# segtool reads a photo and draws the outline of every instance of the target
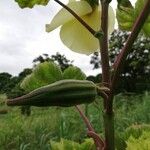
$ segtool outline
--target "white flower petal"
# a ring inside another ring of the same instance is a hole
[[[46,31],[49,32],[62,25],[75,18],[74,17],[74,16],[69,13],[66,9],[62,8],[55,16],[52,20],[51,23],[46,25]],[[92,9],[90,5],[85,1],[71,1],[73,2],[68,2],[70,3],[66,5],[73,10],[74,10],[74,12],[78,14],[80,16],[82,16],[88,14],[92,12]]]
[[[61,27],[60,36],[62,41],[67,47],[73,51],[80,53],[89,55],[90,54],[96,51],[98,51],[99,45],[99,43],[97,39],[80,23],[75,19],[74,19],[69,22],[68,22]],[[82,19],[96,31],[99,31],[101,22],[100,21],[101,7],[97,7],[93,12],[87,15],[83,16],[82,15]],[[111,33],[114,29],[115,19],[113,10],[110,6],[109,8],[109,19],[108,32]]]
[[[80,53],[89,55],[90,54],[98,50],[99,46],[99,43],[97,39],[80,23],[75,19],[65,24],[61,27],[60,36],[62,41],[67,47],[73,51]],[[90,14],[83,16],[82,19],[87,23],[94,29],[98,31],[100,27],[100,15],[99,11],[96,10]]]
[[[114,31],[115,19],[115,14],[111,6],[109,7],[108,18],[108,33],[110,33]]]

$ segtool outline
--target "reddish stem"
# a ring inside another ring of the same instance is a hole
[[[126,43],[125,45],[118,56],[113,66],[115,67],[114,70],[114,75],[112,80],[111,89],[111,93],[110,98],[111,104],[112,105],[113,98],[113,94],[117,84],[119,77],[120,74],[122,69],[125,62],[125,60],[127,56],[132,50],[132,46],[138,35],[141,29],[144,24],[150,13],[150,0],[146,0],[148,1],[146,2],[144,7],[136,21],[132,29],[132,31],[128,38]],[[111,107],[113,106],[109,106]]]
[[[105,86],[109,88],[110,86],[110,68],[109,63],[108,46],[108,14],[109,4],[110,0],[101,0],[102,13],[101,18],[101,28],[103,32],[103,37],[102,37],[99,39],[100,43],[101,63],[102,61],[102,81],[104,85]],[[107,98],[104,98],[104,113],[103,117],[104,119],[105,137],[105,145],[104,149],[107,150],[113,150],[115,149],[114,138],[114,117],[112,109],[112,107],[109,107],[109,97],[105,97]]]
[[[102,65],[102,81],[104,84],[104,86],[110,87],[108,86],[110,82],[110,74],[109,69],[110,71],[109,63],[108,48],[108,10],[109,4],[104,2],[101,2],[102,8],[101,23],[101,27],[103,34],[103,36],[99,38],[100,46],[101,61]]]
[[[93,137],[91,138],[95,139],[98,144],[98,146],[99,150],[103,150],[105,147],[105,143],[103,142],[99,136],[99,135],[92,131],[88,131],[88,136]]]
[[[75,106],[78,111],[80,114],[87,127],[89,131],[93,131],[94,133],[94,130],[91,124],[88,119],[84,114],[79,107],[80,106]]]
[[[104,143],[103,140],[99,137],[100,136],[96,134],[93,127],[92,126],[88,119],[84,114],[79,107],[80,106],[75,106],[78,111],[80,114],[80,115],[82,118],[88,129],[88,133],[87,134],[91,137],[92,137],[94,141],[97,148],[97,150],[99,150],[104,147]]]
[[[101,1],[102,12],[101,17],[101,29],[103,33],[103,36],[99,38],[100,48],[101,59],[102,73],[102,82],[104,86],[109,87],[110,81],[110,68],[109,63],[108,48],[108,10],[109,4],[105,2],[102,0]],[[108,104],[106,103],[108,103],[107,98],[104,98],[104,108],[107,112],[108,109],[107,108]]]

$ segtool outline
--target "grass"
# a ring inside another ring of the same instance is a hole
[[[9,111],[9,113],[4,115],[0,115],[0,150],[38,150],[36,149],[45,150],[50,150],[50,140],[58,141],[63,138],[76,141],[81,142],[86,138],[86,130],[85,126],[78,113],[74,107],[68,108],[60,108],[56,107],[50,108],[38,108],[32,107],[32,111],[29,117],[21,115],[20,108],[15,107],[13,108],[7,108]],[[124,94],[121,94],[115,97],[114,107],[115,115],[116,113],[115,120],[115,129],[117,133],[123,133],[126,128],[134,124],[144,124],[142,123],[149,124],[150,122],[150,110],[149,112],[150,104],[150,94],[147,93],[142,95],[134,95],[128,96]],[[101,100],[97,100],[99,105],[94,104],[94,103],[87,106],[82,105],[82,109],[86,109],[86,113],[97,132],[102,132],[103,130],[102,108],[102,104]],[[0,106],[0,109],[5,107],[4,104]]]

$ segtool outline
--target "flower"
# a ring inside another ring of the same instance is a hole
[[[75,52],[84,54],[88,55],[98,50],[99,46],[99,42],[98,39],[93,36],[85,27],[66,10],[63,7],[54,17],[51,22],[51,23],[46,25],[46,31],[49,32],[50,32],[60,26],[61,26],[60,33],[60,37],[62,42],[70,49]],[[73,10],[79,16],[91,27],[96,31],[99,31],[100,29],[100,24],[101,6],[97,6],[93,9],[89,4],[89,3],[83,0],[81,1],[72,1],[67,4],[67,6]],[[113,31],[114,27],[115,19],[113,10],[110,6],[109,9],[109,22],[108,27],[109,25],[108,32],[110,33]]]

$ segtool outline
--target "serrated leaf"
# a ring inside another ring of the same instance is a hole
[[[76,150],[80,149],[80,144],[73,141],[69,141],[69,140],[62,139],[63,146],[64,150]]]
[[[35,78],[34,74],[30,74],[32,75],[28,75],[22,82],[20,86],[20,87],[26,91],[27,92],[33,91],[35,89],[39,87],[43,86],[43,82],[42,84],[39,80],[36,79],[38,78]]]
[[[95,148],[93,139],[85,139],[84,143],[82,143],[81,148],[81,150],[94,150]]]
[[[50,141],[51,149],[54,150],[61,150],[62,148],[61,143],[56,142],[52,141]]]
[[[53,83],[57,81],[62,80],[62,73],[60,67],[56,64],[52,62],[45,62],[43,63],[42,63],[37,66],[36,67],[33,71],[32,74],[27,76],[22,82],[20,86],[25,90],[28,91],[28,92],[40,87],[46,85]]]
[[[63,75],[63,79],[71,79],[84,80],[86,79],[86,75],[82,72],[80,68],[73,66],[68,67],[65,71],[64,69]]]
[[[59,142],[50,141],[51,149],[54,150],[94,150],[95,148],[93,139],[85,139],[85,140],[84,142],[80,144],[76,142],[64,139],[60,139],[62,140]]]
[[[60,67],[56,64],[52,62],[46,62],[39,64],[33,71],[33,73],[38,80],[40,80],[45,83],[49,83],[49,84],[62,79],[62,73]]]
[[[49,1],[50,0],[15,0],[21,8],[27,8],[25,7],[32,8],[36,5],[47,5]]]

